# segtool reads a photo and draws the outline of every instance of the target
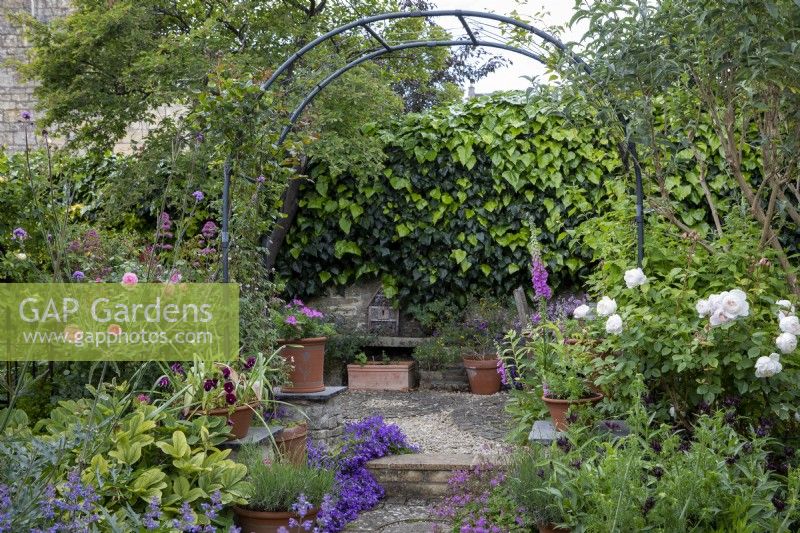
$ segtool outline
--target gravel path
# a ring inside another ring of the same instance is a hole
[[[383,391],[379,392],[360,392],[348,391],[343,395],[342,402],[348,421],[378,414],[383,416],[386,421],[399,425],[411,441],[419,445],[423,454],[427,451],[492,455],[504,453],[509,447],[503,440],[509,428],[509,419],[504,410],[508,396],[504,393],[487,396],[474,395],[469,393],[426,391],[400,392]]]
[[[387,391],[373,392],[346,391],[340,400],[348,421],[381,414],[387,422],[395,423],[402,428],[410,440],[421,447],[421,452],[476,454],[494,457],[506,454],[511,447],[503,440],[509,428],[509,417],[503,412],[508,396],[505,392],[485,397],[468,393],[428,391],[396,392]],[[422,533],[440,530],[447,531],[449,527],[430,516],[430,503],[419,501],[395,502],[384,501],[376,508],[363,514],[355,521],[348,525],[346,531],[356,533]]]

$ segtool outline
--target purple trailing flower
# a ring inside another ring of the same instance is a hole
[[[16,227],[12,232],[12,240],[16,240],[23,241],[29,238],[29,234],[25,229],[21,227]]]
[[[29,121],[32,119],[32,115],[28,110],[21,112],[21,119],[24,121]]]
[[[177,363],[173,363],[170,367],[173,373],[176,374],[184,375],[185,377],[185,371],[182,366],[181,364],[176,362]]]
[[[204,198],[204,194],[201,190],[197,190],[192,193],[192,197],[194,198],[196,202],[201,202]]]
[[[256,180],[258,184],[262,184],[266,181],[266,177],[262,174],[263,175],[259,175]]]
[[[507,386],[509,382],[507,374],[503,360],[500,358],[498,358],[497,365],[497,372],[500,376],[502,385]]]
[[[74,272],[73,271],[72,278],[79,282],[84,280],[86,276],[85,276],[84,272],[78,270]]]
[[[183,503],[180,509],[180,518],[173,519],[172,527],[181,531],[190,531],[196,524],[196,517],[188,502],[183,502]]]
[[[219,512],[223,509],[223,505],[221,499],[221,494],[219,490],[215,490],[210,496],[210,502],[201,504],[201,509],[208,519],[215,520],[219,514]]]
[[[157,386],[160,388],[168,388],[170,385],[170,379],[166,376],[162,376],[157,382]]]

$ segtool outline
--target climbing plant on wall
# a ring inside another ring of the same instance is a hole
[[[435,109],[423,115],[411,115],[383,130],[367,126],[385,142],[386,162],[384,173],[367,180],[344,176],[331,178],[324,166],[316,166],[301,193],[300,211],[276,265],[291,294],[308,296],[367,277],[380,278],[387,295],[404,303],[417,303],[447,296],[463,299],[469,294],[507,294],[515,287],[528,284],[526,244],[530,235],[529,218],[536,223],[555,284],[571,283],[584,275],[591,259],[573,245],[566,232],[634,191],[618,149],[619,140],[586,105],[565,104],[565,95],[555,90],[542,90],[533,95],[513,93],[476,98],[462,104]],[[671,169],[664,185],[682,208],[677,211],[686,224],[703,232],[710,228],[708,212],[692,158],[682,156],[686,147],[674,146],[679,164]],[[723,163],[716,153],[720,143],[709,133],[694,144],[707,154],[707,181],[715,198],[726,199],[730,189]],[[650,190],[661,185],[648,183]]]

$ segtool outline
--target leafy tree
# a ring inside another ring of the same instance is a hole
[[[593,72],[573,71],[569,72],[577,87],[612,119],[622,113],[629,122],[617,125],[643,149],[642,157],[657,192],[650,200],[651,206],[685,231],[693,230],[681,222],[676,198],[671,194],[668,179],[684,156],[694,158],[700,171],[691,177],[692,186],[705,196],[715,231],[721,235],[726,211],[738,208],[737,202],[717,202],[709,192],[708,145],[703,139],[711,129],[718,142],[711,148],[722,155],[726,170],[735,182],[741,204],[761,229],[760,248],[772,247],[795,292],[800,291],[790,257],[798,251],[797,232],[800,227],[800,98],[800,6],[795,0],[656,1],[606,0],[576,3],[575,21],[588,21],[590,27],[581,45]]]

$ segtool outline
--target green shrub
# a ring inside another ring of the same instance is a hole
[[[440,370],[445,368],[460,361],[462,355],[460,349],[456,346],[452,345],[448,345],[442,337],[435,337],[423,342],[414,348],[413,357],[418,363],[421,370],[429,371]]]

